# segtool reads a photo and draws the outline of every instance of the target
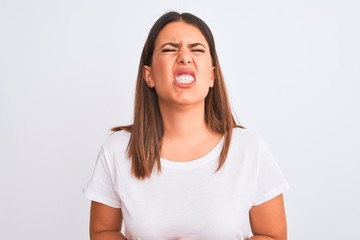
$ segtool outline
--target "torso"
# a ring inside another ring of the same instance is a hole
[[[126,157],[127,145],[131,134],[122,131],[114,133],[103,146],[104,154],[101,162],[99,173],[104,174],[101,167],[106,165],[111,181],[111,190],[115,195],[110,203],[119,200],[115,206],[121,206],[127,238],[134,240],[148,239],[165,240],[228,239],[245,240],[251,236],[249,217],[249,211],[254,204],[259,204],[287,189],[286,181],[274,163],[270,154],[259,137],[243,129],[234,129],[230,146],[226,161],[220,170],[216,171],[218,164],[218,160],[224,141],[224,137],[209,151],[196,160],[179,162],[163,158],[161,160],[161,172],[154,171],[150,177],[142,180],[138,179],[131,174],[131,160]],[[90,191],[98,191],[97,187],[90,186]],[[217,138],[213,138],[214,143]],[[201,150],[205,151],[206,147]]]

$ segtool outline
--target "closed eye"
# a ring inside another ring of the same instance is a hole
[[[175,49],[162,49],[161,52],[174,52],[177,50]]]
[[[205,53],[205,50],[203,49],[195,49],[191,50],[194,52],[198,52]]]

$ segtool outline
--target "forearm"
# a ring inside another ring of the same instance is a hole
[[[94,236],[91,237],[91,240],[128,240],[120,233],[122,232],[116,231],[104,231],[99,233]]]

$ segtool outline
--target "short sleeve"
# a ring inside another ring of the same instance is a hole
[[[290,188],[284,176],[274,158],[267,144],[261,139],[260,139],[258,151],[258,165],[257,174],[256,195],[253,204],[254,206],[259,205],[267,201],[268,201],[284,192]]]
[[[100,151],[98,156],[93,174],[90,180],[86,186],[83,191],[84,196],[91,200],[110,206],[114,208],[121,208],[120,199],[116,192],[114,190],[113,184],[113,180],[111,175],[112,169],[113,171],[113,166],[109,163],[105,153],[104,147],[102,147]]]

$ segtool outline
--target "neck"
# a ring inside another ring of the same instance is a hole
[[[220,140],[222,135],[211,130],[207,125],[205,121],[205,116],[204,103],[199,103],[199,105],[183,106],[164,106],[159,104],[164,126],[164,134],[162,139],[161,152],[161,157],[175,161],[187,161],[196,159],[207,154],[217,145]]]
[[[163,121],[164,127],[164,138],[169,139],[175,139],[173,138],[182,139],[193,139],[198,137],[196,136],[204,136],[204,134],[209,134],[211,131],[206,124],[205,119],[205,113],[204,102],[194,107],[194,105],[190,106],[167,106],[160,104],[160,109]]]

